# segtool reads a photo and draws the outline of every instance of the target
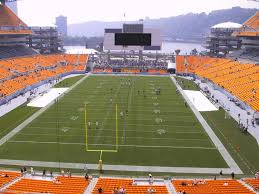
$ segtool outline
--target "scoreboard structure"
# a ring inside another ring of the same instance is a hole
[[[144,28],[144,24],[123,24],[123,28],[119,29],[120,28],[109,29],[105,29],[104,36],[104,50],[110,50],[121,51],[123,50],[127,51],[136,50],[142,51],[147,50],[152,50],[157,51],[161,50],[162,43],[162,39],[161,34],[159,29],[148,28]]]

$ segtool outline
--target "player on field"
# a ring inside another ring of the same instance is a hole
[[[120,115],[121,119],[123,116],[123,112],[121,110]]]

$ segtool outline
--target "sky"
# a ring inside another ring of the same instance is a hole
[[[56,16],[63,15],[67,16],[69,24],[85,22],[86,21],[103,21],[134,20],[144,19],[147,15],[150,18],[157,18],[175,16],[185,14],[190,12],[197,13],[205,12],[209,14],[212,10],[225,9],[237,6],[245,8],[259,8],[259,2],[243,0],[20,0],[18,3],[18,14],[29,26],[42,25],[54,25]],[[123,17],[125,12],[125,18]]]

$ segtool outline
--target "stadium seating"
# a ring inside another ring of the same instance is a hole
[[[234,36],[245,37],[250,36],[254,37],[259,36],[259,31],[258,33],[259,25],[259,12],[258,10],[255,14],[244,23],[242,28],[240,30],[233,33]]]
[[[14,57],[27,56],[37,55],[38,53],[32,49],[25,46],[20,46],[18,45],[14,47],[6,46],[0,46],[0,59],[10,58]],[[1,30],[0,33],[1,35]]]
[[[39,175],[32,176],[28,174],[23,176],[18,172],[0,171],[0,189],[2,189],[0,193],[6,194],[29,193],[73,194],[79,194],[84,192],[92,179],[87,180],[83,177],[77,176],[68,177],[68,176],[47,177],[37,176]],[[241,181],[226,179],[216,180],[180,179],[172,180],[172,184],[176,192],[184,191],[188,194],[254,194],[255,192],[244,184],[250,185],[251,187],[255,189],[259,187],[259,179],[246,178]],[[149,189],[154,189],[156,194],[166,194],[169,192],[163,182],[156,184],[155,181],[153,185],[149,185],[148,181],[139,183],[129,178],[98,178],[97,182],[92,190],[92,194],[99,194],[98,189],[102,188],[102,194],[112,194],[114,189],[121,188],[125,189],[127,194],[146,194]]]
[[[149,68],[148,73],[153,74],[167,74],[168,73],[167,70],[160,70],[154,69],[150,69]]]
[[[14,172],[12,172],[0,171],[0,188],[6,184],[12,181],[20,176],[20,173]]]
[[[111,73],[114,71],[112,69],[108,68],[107,69],[105,68],[106,69],[100,68],[95,68],[93,71],[93,73]]]
[[[240,64],[239,62],[228,59],[220,58],[199,57],[195,56],[177,56],[176,61],[176,69],[177,73],[182,74],[186,73],[190,74],[194,74],[202,78],[206,78],[229,92],[239,99],[244,102],[248,105],[254,110],[259,111],[259,66],[254,64]],[[235,80],[240,80],[237,82],[233,81]]]
[[[242,180],[245,182],[249,185],[255,190],[259,191],[259,179],[255,179],[255,178],[253,179],[249,178],[251,179],[247,178]]]
[[[103,194],[110,194],[113,192],[114,188],[122,188],[126,189],[126,193],[129,194],[146,194],[148,189],[150,188],[154,189],[156,194],[167,194],[168,192],[166,186],[143,186],[133,185],[133,180],[131,179],[125,179],[107,178],[99,178],[97,183],[92,193],[92,194],[96,194],[98,193],[98,189],[101,188],[103,189]]]
[[[109,61],[105,60],[99,60],[95,65],[93,71],[93,73],[111,73],[113,72],[118,73],[137,74],[141,73],[160,74],[168,74],[167,70],[168,66],[167,62],[156,61],[148,60],[141,61],[133,60],[125,60],[127,61],[121,60],[113,60]]]
[[[85,190],[89,183],[89,181],[87,181],[82,177],[60,177],[62,176],[55,178],[53,181],[49,180],[40,180],[25,178],[23,178],[17,182],[8,187],[4,192],[5,194],[18,193],[38,193],[65,194],[82,194]]]
[[[246,187],[236,180],[207,180],[204,182],[200,184],[195,185],[193,184],[194,180],[175,180],[171,182],[174,186],[177,192],[184,191],[188,194],[253,194],[254,192],[250,190]],[[194,181],[198,182],[200,181],[196,180]]]
[[[132,69],[124,68],[120,71],[123,73],[140,73],[140,70],[138,69]]]
[[[24,22],[20,19],[6,6],[2,4],[0,4],[0,19],[1,17],[0,24],[0,35],[5,34],[3,35],[10,34],[21,34],[25,35],[32,34],[32,32]],[[2,28],[3,27],[5,28]]]
[[[73,55],[68,54],[64,55],[51,55],[45,56],[39,55],[35,56],[27,57],[14,58],[5,60],[0,60],[0,99],[13,94],[27,87],[40,82],[46,80],[50,78],[56,77],[62,74],[77,71],[84,71],[86,66],[85,66],[87,59],[87,55]]]

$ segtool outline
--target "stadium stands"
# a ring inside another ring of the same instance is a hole
[[[238,52],[235,54],[235,52],[231,55],[235,55],[235,57],[236,58],[244,60],[248,60],[259,61],[258,51],[259,47],[259,11],[257,11],[253,16],[246,21],[240,29],[233,33],[233,36],[235,36],[239,38],[242,42],[242,47],[241,47],[244,52],[243,51],[242,55],[238,55]]]
[[[83,194],[92,180],[91,178],[86,180],[83,176],[55,176],[51,177],[38,175],[36,174],[33,176],[28,173],[23,174],[16,172],[0,171],[0,193],[6,194],[29,193],[75,194]],[[188,194],[253,194],[259,187],[259,179],[246,178],[241,180],[225,179],[214,180],[198,179],[175,179],[171,181],[172,185],[172,189],[177,192],[184,191]],[[169,193],[167,188],[163,180],[154,180],[153,184],[149,183],[148,179],[136,179],[136,180],[128,178],[107,178],[101,177],[91,186],[89,191],[93,194],[98,194],[101,187],[101,189],[103,194],[109,194],[114,193],[114,190],[123,190],[128,194],[149,194],[153,193],[160,194],[165,194]],[[147,192],[152,190],[156,192]]]
[[[151,188],[155,190],[156,192],[154,193],[163,194],[167,194],[168,192],[166,186],[161,186],[143,185],[134,185],[134,183],[132,179],[125,179],[107,178],[99,178],[97,183],[92,193],[93,194],[97,194],[99,188],[102,188],[103,192],[103,194],[109,194],[113,193],[113,190],[117,188],[120,189],[122,188],[125,189],[127,194],[146,194],[149,188]]]
[[[200,180],[175,180],[171,182],[174,186],[177,192],[184,191],[188,194],[253,194],[254,192],[250,190],[246,187],[236,180],[201,180],[201,183]]]
[[[17,34],[24,35],[32,34],[32,32],[24,22],[20,19],[6,6],[2,4],[0,4],[0,19],[1,17],[0,24],[0,34],[3,35]]]
[[[16,172],[10,172],[4,171],[0,171],[0,188],[6,184],[10,182],[19,177],[20,177],[20,173]]]
[[[246,26],[250,28],[256,29],[259,28],[258,17],[259,19],[259,13],[257,10],[257,13],[246,21],[244,24]]]
[[[247,178],[242,180],[252,187],[255,191],[259,191],[259,179],[254,179],[256,178],[252,179]]]
[[[140,73],[159,74],[167,74],[167,68],[168,64],[165,62],[145,61],[141,61],[129,60],[125,61],[121,60],[111,60],[110,62],[106,61],[99,61],[94,67],[93,73],[110,73],[114,72],[119,73],[123,73],[136,74]]]
[[[38,193],[65,194],[82,194],[85,190],[89,183],[89,181],[87,181],[82,177],[64,177],[61,176],[57,177],[52,180],[39,180],[31,178],[23,178],[17,182],[8,187],[4,192],[5,194],[18,193]]]
[[[52,55],[44,56],[40,55],[29,57],[25,57],[15,58],[4,60],[0,60],[0,73],[1,71],[0,80],[0,100],[6,97],[14,94],[27,88],[28,87],[46,80],[57,77],[63,74],[75,72],[83,72],[85,69],[85,65],[87,61],[87,55],[72,55],[68,54],[66,55]]]
[[[196,56],[177,56],[176,61],[176,70],[178,74],[194,74],[202,78],[206,78],[229,92],[240,100],[244,102],[248,105],[254,110],[259,111],[259,66],[255,64],[242,64],[238,62],[229,59],[221,58],[198,57]],[[234,80],[239,80],[239,82],[234,82]]]
[[[24,56],[30,56],[38,54],[37,52],[25,46],[17,46],[13,47],[7,46],[0,46],[0,59],[10,58]]]

